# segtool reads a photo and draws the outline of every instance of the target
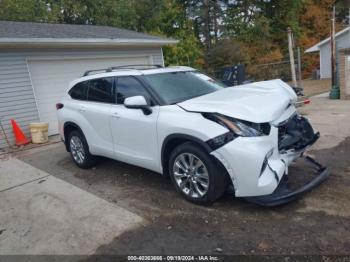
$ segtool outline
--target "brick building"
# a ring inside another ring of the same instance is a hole
[[[338,64],[339,62],[339,75],[340,95],[341,99],[350,99],[350,48],[346,48],[339,51]]]

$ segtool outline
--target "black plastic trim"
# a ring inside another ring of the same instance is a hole
[[[154,90],[154,89],[145,78],[144,78],[142,74],[141,76],[138,75],[133,77],[137,78],[141,83],[142,83],[146,90],[150,93],[152,97],[156,102],[159,106],[167,105],[166,101],[162,98],[158,92]]]
[[[309,156],[306,156],[305,159],[312,165],[313,165],[318,174],[315,178],[300,188],[296,190],[292,191],[288,186],[288,181],[287,176],[283,178],[276,189],[272,194],[268,195],[253,197],[246,197],[245,200],[252,203],[262,206],[267,207],[271,207],[280,206],[301,198],[305,193],[310,191],[319,185],[327,179],[331,175],[328,169]]]
[[[154,104],[155,105],[161,105],[161,104],[158,97],[154,95],[154,94],[148,85],[146,85],[142,78],[142,77],[137,76],[133,75],[121,75],[119,76],[115,76],[115,93],[114,91],[115,97],[118,93],[118,82],[119,78],[128,77],[130,77],[136,79],[142,86],[148,94],[150,96],[151,100]],[[115,104],[117,104],[117,99],[115,99]]]
[[[144,115],[149,115],[153,112],[151,107],[146,105],[142,106],[130,105],[125,105],[126,108],[133,109],[141,109],[143,111]]]
[[[290,118],[281,124],[277,126],[278,128],[278,147],[280,151],[285,151],[293,149],[293,150],[298,151],[303,149],[317,141],[320,135],[319,132],[315,133],[311,125],[308,120],[304,117],[298,115],[294,115],[294,116]]]
[[[144,64],[137,64],[139,65],[133,64],[135,65],[129,65],[117,66],[100,69],[93,70],[89,70],[84,72],[83,77],[86,76],[90,75],[90,73],[95,72],[113,72],[113,70],[122,69],[133,69],[137,70],[138,69],[134,67],[142,66],[146,66],[152,68],[164,68],[164,66],[157,64],[152,65]],[[142,70],[144,70],[143,68]]]
[[[218,150],[217,149],[222,147],[228,143],[232,141],[239,136],[230,131],[225,133],[208,140],[205,143],[211,148],[211,152],[212,151]],[[220,137],[224,138],[224,142],[221,144],[215,144],[214,140],[220,138]]]
[[[84,135],[83,131],[82,130],[78,125],[73,122],[67,121],[69,122],[64,123],[64,129],[63,127],[64,133],[64,141],[66,148],[67,152],[70,152],[68,141],[68,137],[65,137],[65,130],[67,126],[71,126],[77,129]]]
[[[203,141],[193,136],[179,133],[175,133],[175,134],[168,135],[163,141],[161,151],[161,161],[163,168],[165,164],[164,162],[166,158],[165,155],[165,150],[169,142],[174,139],[184,139],[197,143],[203,147],[208,153],[212,152],[212,149]]]

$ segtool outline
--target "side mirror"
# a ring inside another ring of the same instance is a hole
[[[148,104],[144,96],[132,96],[134,97],[129,97],[124,100],[124,105],[126,108],[135,109],[141,109],[145,115],[148,115],[152,113],[152,110]]]

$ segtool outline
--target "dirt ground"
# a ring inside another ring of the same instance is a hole
[[[308,96],[317,95],[322,93],[329,92],[331,87],[331,79],[317,80],[306,79],[302,81],[303,83],[304,95]]]
[[[195,254],[282,254],[286,255],[300,254],[304,255],[317,254],[350,254],[350,171],[349,167],[350,137],[336,147],[310,152],[322,163],[329,167],[332,174],[329,180],[300,200],[278,208],[261,208],[242,199],[234,199],[231,192],[227,192],[224,197],[210,207],[196,206],[185,201],[175,192],[169,180],[153,172],[111,160],[103,160],[96,168],[89,170],[81,170],[74,165],[62,144],[51,145],[44,150],[39,150],[35,153],[21,155],[20,159],[53,175],[137,214],[149,221],[135,230],[126,232],[109,243],[101,246],[96,250],[96,254]],[[298,163],[291,170],[291,177],[300,177],[308,172],[303,163]]]
[[[229,191],[219,200],[209,207],[199,206],[189,203],[176,193],[169,179],[150,171],[116,161],[104,159],[94,168],[85,171],[75,166],[61,142],[33,149],[21,151],[15,154],[17,158],[54,176],[93,194],[98,197],[134,213],[147,221],[139,226],[123,233],[108,243],[103,243],[96,249],[95,254],[138,255],[182,255],[194,254],[233,255],[345,255],[350,256],[350,129],[348,118],[350,104],[346,101],[336,101],[321,97],[311,99],[313,103],[299,109],[321,133],[321,138],[308,153],[330,169],[331,175],[329,179],[299,200],[277,208],[263,208],[233,196],[233,192]],[[310,179],[314,174],[304,161],[299,161],[290,168],[290,179],[294,185],[305,179]]]

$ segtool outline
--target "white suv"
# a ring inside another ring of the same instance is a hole
[[[306,158],[317,168],[318,176],[298,190],[286,189],[288,167],[294,160],[302,155],[306,148],[317,140],[319,133],[315,133],[307,120],[296,113],[295,107],[296,95],[290,87],[280,80],[265,81],[233,87],[227,87],[190,67],[173,67],[161,68],[157,66],[139,70],[126,67],[116,67],[103,70],[87,71],[84,76],[72,82],[67,93],[57,105],[58,112],[59,132],[75,163],[82,168],[88,168],[96,164],[96,156],[104,156],[152,170],[170,177],[176,188],[186,199],[195,203],[204,204],[212,203],[222,195],[229,185],[233,185],[235,196],[242,197],[259,204],[269,206],[286,203],[322,182],[329,174],[327,170],[310,158]]]

